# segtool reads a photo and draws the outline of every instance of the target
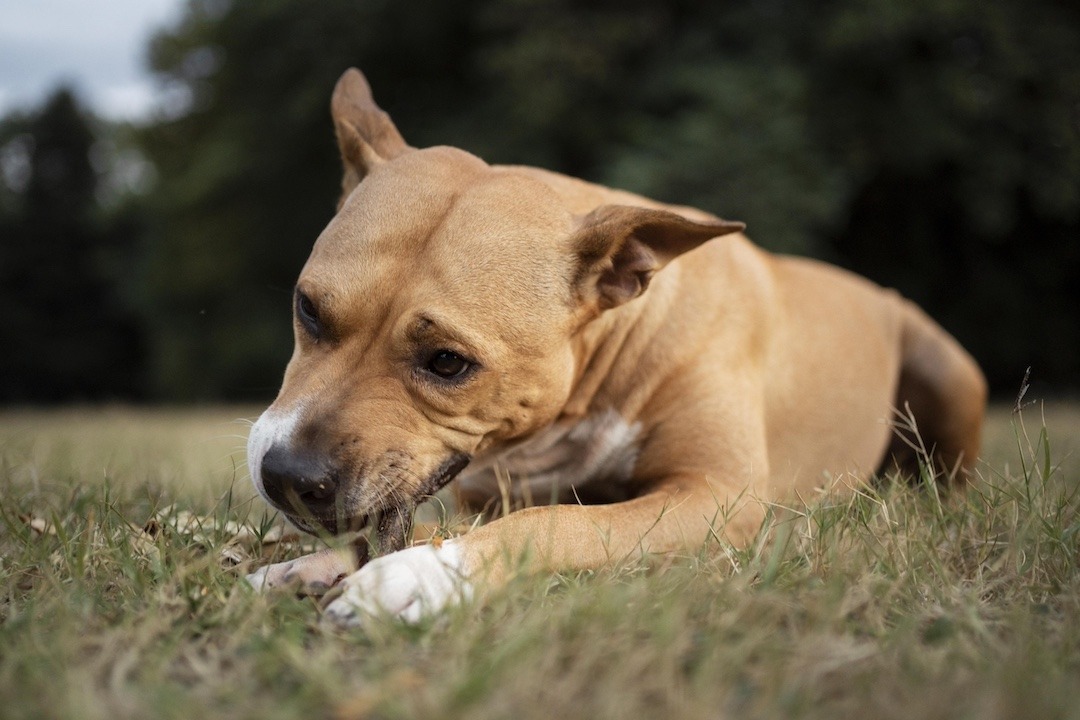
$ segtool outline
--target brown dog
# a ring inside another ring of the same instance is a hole
[[[248,446],[251,474],[262,495],[304,530],[340,533],[375,521],[382,556],[347,577],[326,615],[333,623],[354,624],[379,611],[412,620],[502,579],[516,562],[556,570],[591,568],[637,553],[700,548],[714,532],[739,545],[755,535],[765,514],[761,502],[806,497],[825,485],[860,483],[892,456],[894,409],[909,406],[946,477],[964,476],[978,451],[987,388],[977,364],[948,334],[899,294],[819,262],[769,255],[743,237],[741,224],[530,167],[491,166],[467,152],[447,147],[411,149],[375,102],[363,74],[349,69],[334,88],[332,111],[344,164],[343,193],[337,214],[319,237],[295,287],[295,345],[279,396],[252,429]],[[498,502],[526,507],[454,540],[404,549],[414,507],[456,477],[460,501],[479,510]],[[344,554],[326,551],[250,575],[254,584],[273,587],[295,578],[328,585],[354,567]]]

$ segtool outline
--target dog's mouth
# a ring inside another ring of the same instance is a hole
[[[294,508],[282,509],[289,521],[299,529],[309,534],[334,536],[361,532],[371,524],[373,516],[368,514],[349,517],[342,515],[333,515],[315,514],[302,508],[298,510]]]
[[[419,484],[407,492],[396,489],[375,501],[366,503],[357,510],[350,510],[345,503],[338,502],[320,512],[314,512],[298,500],[291,508],[282,508],[292,524],[308,534],[336,536],[360,532],[369,527],[373,528],[372,544],[376,554],[384,554],[405,548],[410,539],[413,517],[417,506],[431,497],[455,478],[471,462],[471,456],[463,453],[456,453],[441,464]]]

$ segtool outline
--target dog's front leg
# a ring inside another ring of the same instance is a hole
[[[739,544],[757,532],[764,511],[740,489],[720,488],[699,477],[691,483],[672,482],[644,496],[626,502],[597,506],[562,505],[524,509],[453,540],[410,548],[378,558],[343,580],[339,593],[325,608],[324,620],[336,626],[357,626],[370,616],[388,615],[411,623],[472,596],[480,586],[489,589],[503,584],[515,571],[594,569],[642,553],[700,549],[714,531]]]

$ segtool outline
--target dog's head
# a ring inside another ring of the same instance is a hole
[[[552,189],[526,172],[490,166],[462,150],[440,147],[418,150],[407,146],[385,112],[378,108],[361,73],[350,69],[335,88],[331,109],[344,164],[343,193],[337,214],[318,239],[296,285],[293,301],[295,346],[279,396],[253,427],[248,446],[251,477],[262,494],[303,529],[340,532],[362,526],[368,518],[400,516],[454,477],[473,457],[551,424],[563,408],[578,372],[580,331],[605,311],[628,302],[644,292],[650,279],[668,260],[712,237],[739,230],[741,223],[695,222],[669,212],[624,206],[603,206],[576,217]]]

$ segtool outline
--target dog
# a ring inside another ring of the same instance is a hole
[[[768,254],[743,236],[744,224],[529,166],[492,166],[466,151],[449,147],[411,148],[375,101],[364,75],[350,68],[332,91],[331,111],[344,168],[338,211],[318,238],[297,282],[293,302],[295,345],[278,397],[252,427],[247,448],[252,479],[261,495],[304,531],[334,535],[371,525],[379,557],[364,565],[345,547],[262,568],[247,578],[257,587],[338,585],[324,611],[325,622],[350,627],[387,614],[411,622],[504,582],[515,571],[595,569],[635,554],[695,550],[716,535],[737,546],[758,534],[769,503],[807,497],[829,485],[847,493],[891,462],[905,462],[894,413],[906,408],[947,484],[964,485],[978,454],[988,389],[974,358],[912,302],[855,275],[816,261]],[[453,480],[461,506],[480,512],[519,507],[457,538],[408,547],[414,508]]]

